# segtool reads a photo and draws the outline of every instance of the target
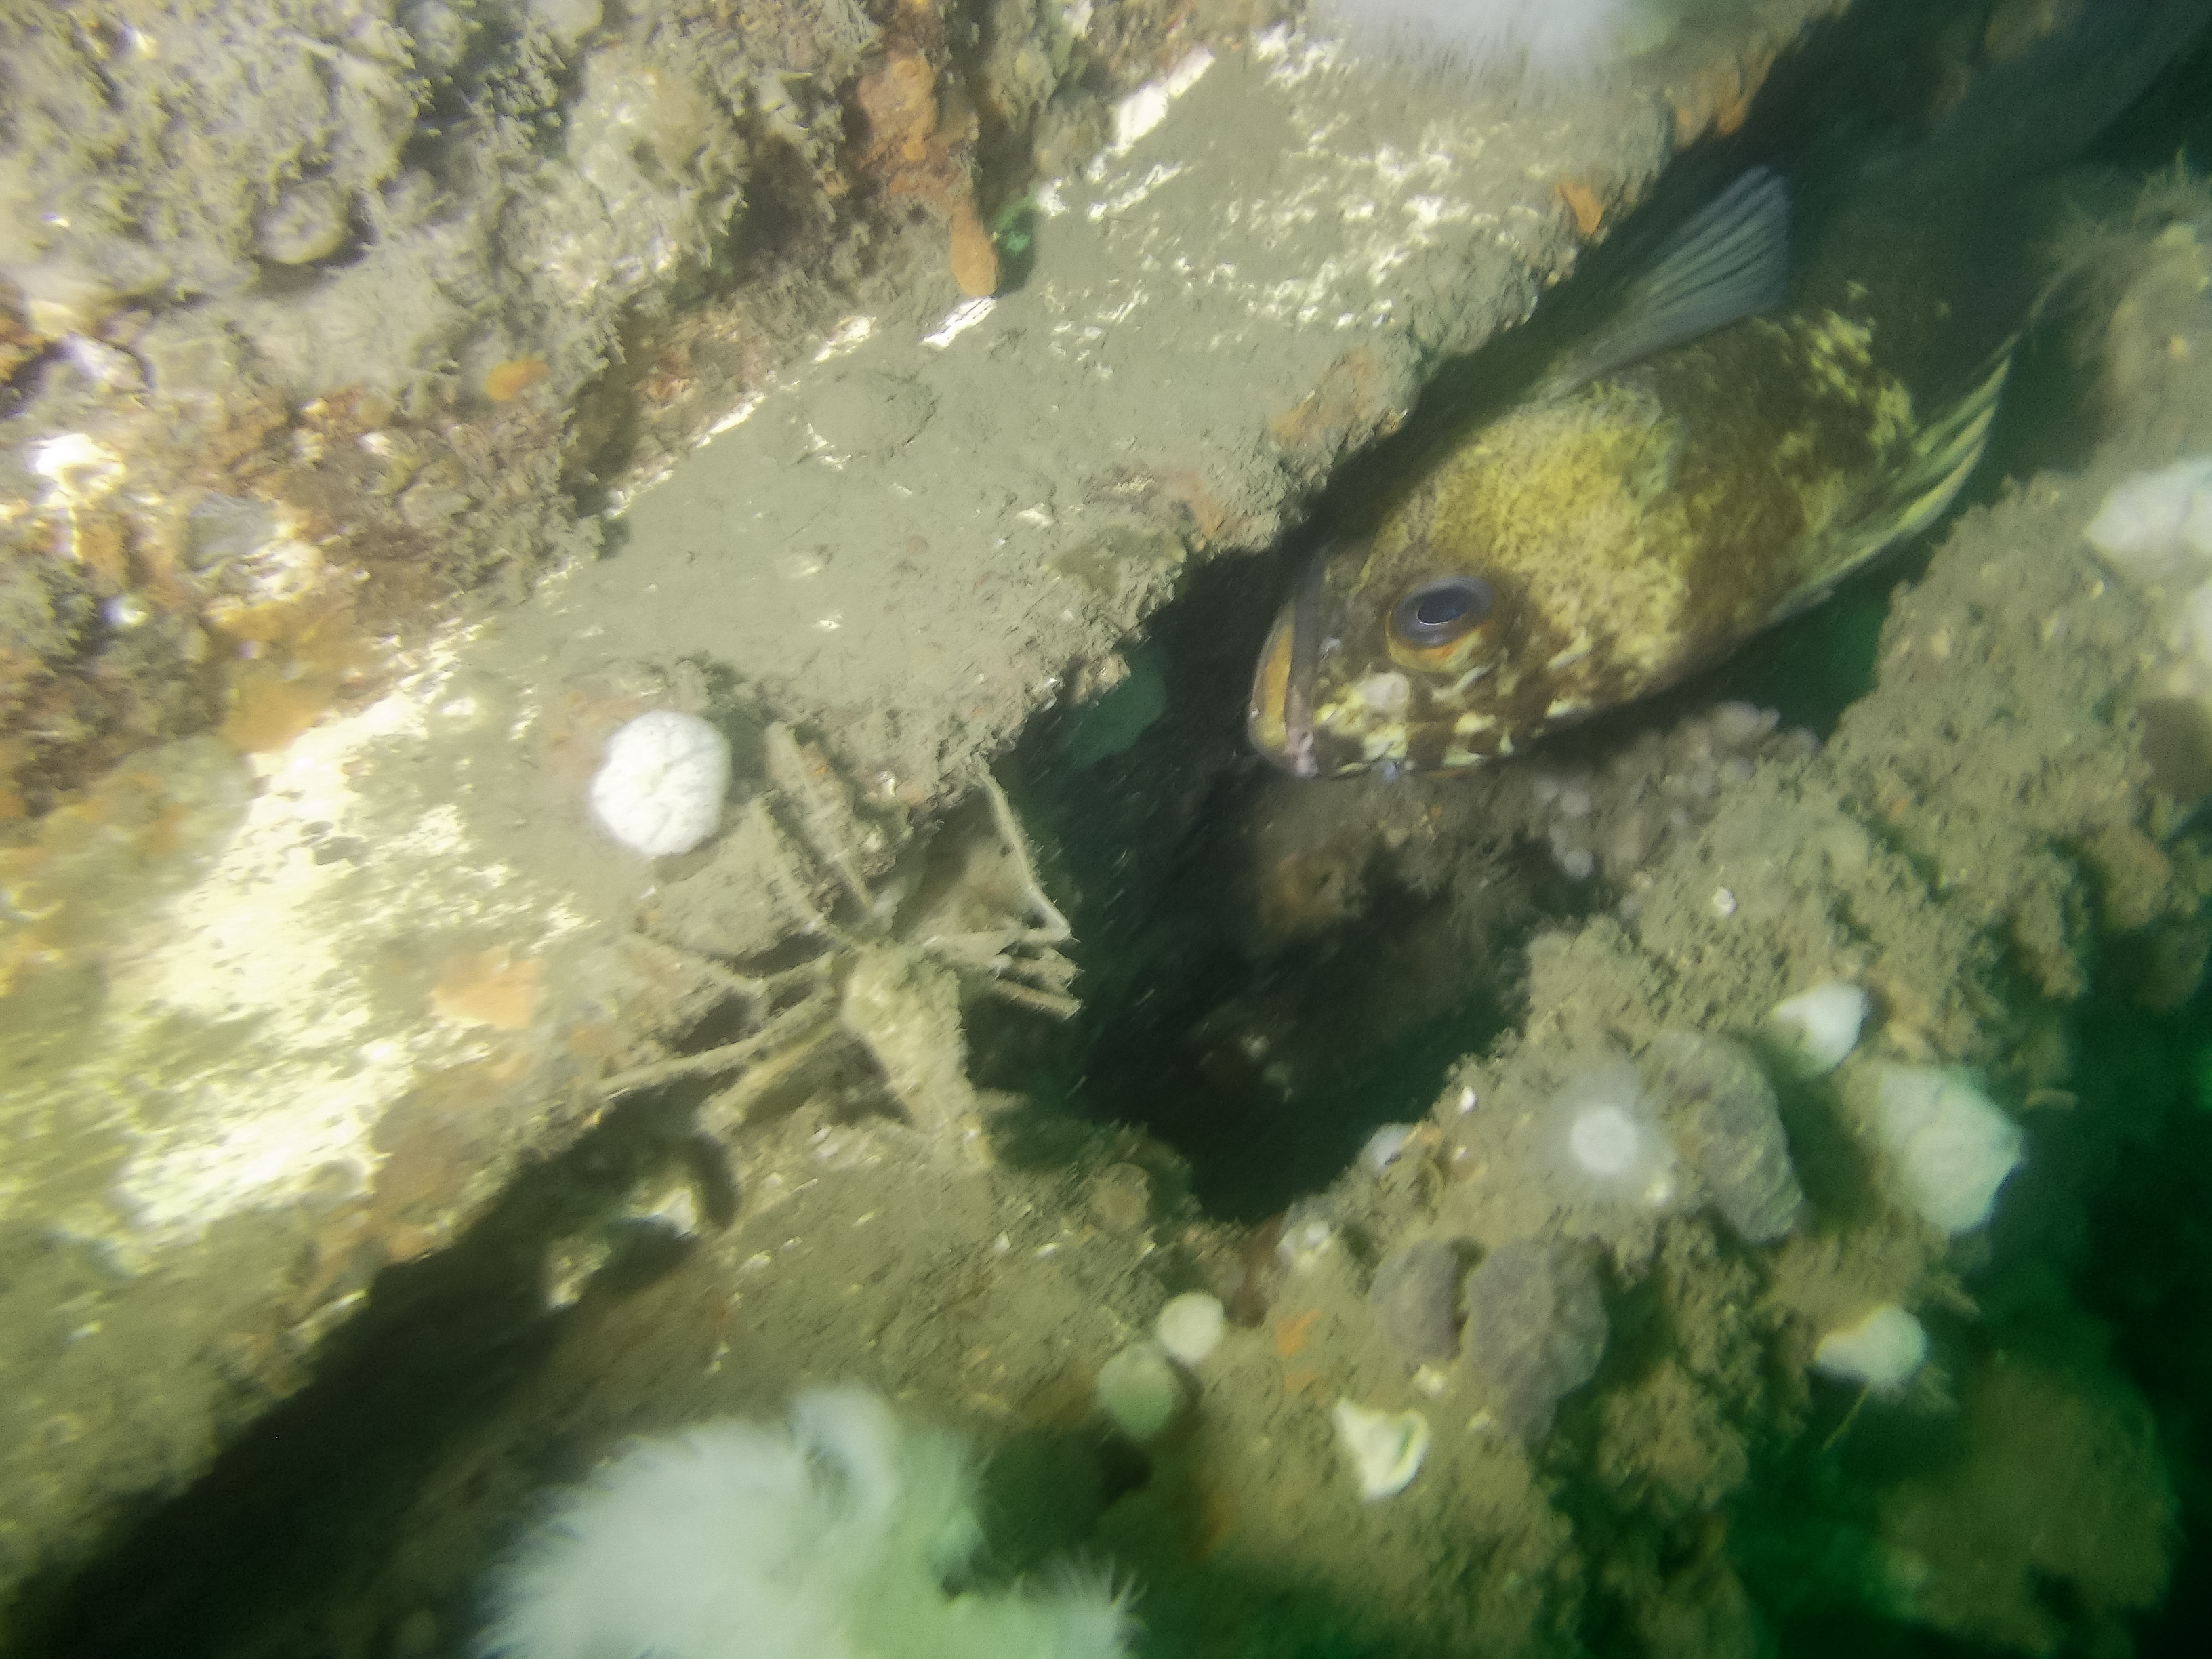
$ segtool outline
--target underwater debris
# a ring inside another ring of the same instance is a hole
[[[1426,1239],[1414,1242],[1384,1260],[1376,1271],[1368,1299],[1379,1328],[1395,1349],[1415,1364],[1449,1360],[1459,1350],[1458,1291],[1464,1268],[1458,1251],[1446,1241]]]
[[[1895,1166],[1902,1197],[1929,1222],[1954,1235],[1975,1230],[1988,1222],[1999,1187],[2023,1160],[2022,1133],[2012,1119],[1960,1075],[1935,1068],[1889,1065],[1882,1069],[1878,1087],[1878,1133]]]
[[[1608,1326],[1596,1273],[1588,1249],[1565,1241],[1518,1240],[1493,1250],[1467,1279],[1464,1362],[1488,1383],[1498,1400],[1498,1419],[1508,1432],[1527,1442],[1540,1439],[1549,1431],[1558,1401],[1595,1375],[1607,1340]]]
[[[1830,981],[1781,1001],[1770,1012],[1766,1023],[1784,1059],[1796,1076],[1808,1079],[1826,1075],[1836,1068],[1856,1045],[1871,1003],[1862,988]]]
[[[1812,1362],[1814,1369],[1840,1380],[1863,1384],[1881,1393],[1899,1389],[1916,1374],[1925,1359],[1929,1345],[1925,1330],[1917,1319],[1895,1303],[1885,1303],[1871,1310],[1857,1324],[1824,1334],[1815,1348]]]
[[[1650,1055],[1656,1091],[1666,1103],[1670,1127],[1711,1202],[1730,1227],[1749,1243],[1770,1243],[1793,1231],[1805,1213],[1805,1199],[1793,1167],[1773,1089],[1753,1054],[1741,1044],[1722,1037],[1696,1033],[1665,1033],[1654,1042]]]
[[[1420,1470],[1431,1440],[1431,1430],[1425,1417],[1417,1410],[1389,1414],[1368,1409],[1347,1400],[1339,1400],[1332,1414],[1364,1501],[1376,1502],[1393,1496],[1407,1486]]]

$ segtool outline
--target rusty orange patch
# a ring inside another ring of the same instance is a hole
[[[1573,178],[1562,178],[1555,185],[1554,195],[1569,207],[1574,216],[1579,234],[1586,239],[1595,234],[1604,216],[1604,204],[1589,186]]]
[[[311,673],[288,679],[276,673],[242,674],[233,685],[233,702],[221,728],[222,738],[240,752],[266,752],[281,750],[313,725],[332,703],[337,688],[334,676]]]
[[[529,1024],[538,992],[539,964],[534,960],[514,962],[505,946],[481,951],[453,953],[447,958],[441,978],[431,996],[433,1011],[445,1018],[510,1030],[523,1029]]]
[[[1268,432],[1301,466],[1322,471],[1346,451],[1395,430],[1400,416],[1390,405],[1395,386],[1370,347],[1362,345],[1352,348],[1322,373],[1311,392],[1293,408],[1267,417]]]
[[[1278,1356],[1286,1359],[1297,1354],[1306,1344],[1320,1316],[1320,1310],[1316,1309],[1278,1321],[1273,1330],[1273,1345]]]
[[[499,363],[485,374],[483,389],[485,396],[494,402],[511,401],[524,392],[546,380],[550,371],[543,357],[532,356]]]
[[[1724,137],[1741,128],[1752,101],[1776,59],[1773,46],[1760,46],[1740,60],[1730,56],[1697,72],[1689,96],[1675,103],[1674,114],[1676,148],[1686,148],[1709,131]]]
[[[951,212],[951,266],[957,283],[963,293],[976,298],[988,297],[997,291],[1000,276],[999,256],[992,240],[967,199],[956,200]]]

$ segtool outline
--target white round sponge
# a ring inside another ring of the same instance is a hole
[[[713,726],[696,716],[671,709],[657,709],[638,716],[616,731],[606,743],[604,763],[590,785],[589,796],[594,816],[616,841],[648,857],[689,852],[715,830],[730,776],[730,745]]]

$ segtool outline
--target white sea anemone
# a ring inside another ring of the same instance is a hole
[[[1766,1018],[1791,1070],[1804,1079],[1822,1076],[1834,1070],[1856,1045],[1870,1005],[1867,993],[1859,987],[1829,981],[1778,1003]]]
[[[964,1575],[979,1544],[971,1466],[959,1441],[939,1430],[903,1422],[873,1393],[849,1386],[802,1394],[787,1425],[727,1419],[701,1425],[676,1438],[637,1442],[557,1506],[494,1577],[490,1623],[473,1649],[479,1659],[587,1659],[648,1653],[665,1659],[908,1659],[957,1652],[974,1659],[1120,1659],[1130,1632],[1125,1601],[1105,1584],[1071,1575],[1037,1590],[947,1592]]]
[[[1659,44],[1671,27],[1668,8],[1656,0],[1316,0],[1312,13],[1317,30],[1346,41],[1358,51],[1489,83],[1572,82],[1588,79],[1618,60]]]
[[[1892,1065],[1883,1067],[1879,1085],[1877,1127],[1881,1140],[1892,1156],[1901,1196],[1927,1220],[1954,1235],[1978,1229],[1989,1220],[1999,1187],[2023,1160],[2023,1136],[2017,1124],[1961,1075],[1936,1068]]]
[[[690,852],[715,830],[730,776],[730,748],[721,733],[703,719],[672,709],[657,709],[638,716],[616,731],[606,744],[603,764],[592,781],[589,793],[592,811],[605,830],[625,846],[650,858]]]
[[[1826,1334],[1817,1345],[1813,1358],[1814,1368],[1844,1381],[1861,1383],[1882,1392],[1897,1389],[1916,1374],[1926,1358],[1929,1344],[1925,1329],[1911,1314],[1895,1304],[1883,1304],[1872,1310],[1857,1324]]]
[[[2170,576],[2192,560],[2212,559],[2212,454],[2190,457],[2159,471],[2132,475],[2113,487],[2083,532],[2086,539],[2114,567],[2142,580],[2157,581]]]
[[[1557,1149],[1559,1165],[1570,1187],[1588,1200],[1657,1207],[1671,1202],[1676,1193],[1676,1154],[1648,1107],[1638,1071],[1626,1058],[1615,1055],[1569,1079],[1548,1108],[1549,1132]]]

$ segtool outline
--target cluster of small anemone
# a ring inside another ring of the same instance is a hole
[[[1690,1030],[1661,1032],[1636,1056],[1608,1051],[1567,1076],[1534,1113],[1541,1177],[1559,1194],[1565,1218],[1558,1235],[1520,1238],[1485,1249],[1466,1238],[1419,1237],[1382,1259],[1370,1281],[1370,1308],[1384,1340],[1439,1393],[1452,1361],[1487,1401],[1488,1420],[1510,1435],[1532,1441],[1548,1432],[1559,1401],[1596,1375],[1608,1328],[1600,1243],[1617,1222],[1663,1212],[1708,1209],[1747,1248],[1770,1247],[1805,1226],[1813,1212],[1797,1177],[1774,1079],[1802,1088],[1832,1073],[1856,1048],[1872,1003],[1860,987],[1828,981],[1783,1000],[1748,1041]],[[1883,1184],[1893,1203],[1949,1236],[1967,1234],[1988,1224],[2002,1185],[2022,1160],[2019,1127],[1962,1073],[1880,1061],[1872,1066],[1870,1134],[1880,1148]],[[1878,1391],[1903,1387],[1928,1355],[1928,1334],[1909,1310],[1892,1300],[1845,1310],[1816,1336],[1811,1363],[1825,1375]],[[1316,1243],[1303,1237],[1297,1255],[1311,1259]]]

